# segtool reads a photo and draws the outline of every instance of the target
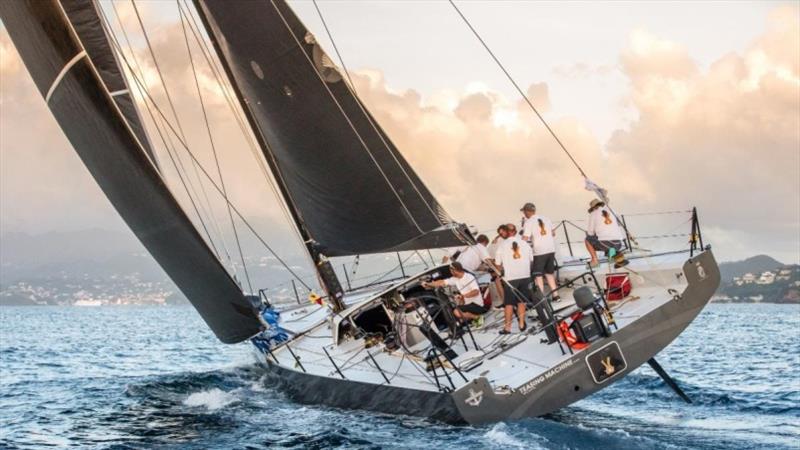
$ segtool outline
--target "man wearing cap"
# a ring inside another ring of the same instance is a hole
[[[555,251],[555,230],[550,219],[536,213],[536,206],[532,203],[526,203],[520,210],[524,215],[522,233],[522,239],[532,245],[533,253],[532,273],[534,281],[540,292],[544,295],[544,279],[546,279],[549,287],[553,294],[552,301],[559,301],[560,297],[556,292],[557,287],[555,277],[556,264]]]
[[[445,279],[422,283],[423,288],[434,288],[448,286],[455,288],[459,293],[455,298],[457,305],[454,311],[454,315],[461,320],[472,320],[478,318],[487,311],[483,304],[483,299],[481,295],[479,285],[474,275],[466,271],[460,262],[454,262],[449,266],[452,277]]]
[[[589,221],[585,243],[587,249],[591,257],[590,266],[594,267],[598,265],[597,251],[603,251],[607,256],[612,247],[617,253],[622,247],[623,233],[615,217],[602,201],[596,199],[592,199],[588,211],[589,215]]]

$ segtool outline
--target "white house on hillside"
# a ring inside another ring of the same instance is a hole
[[[775,280],[775,273],[771,272],[772,271],[767,271],[762,273],[757,282],[757,284],[772,284]]]

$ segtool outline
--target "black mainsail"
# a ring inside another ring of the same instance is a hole
[[[219,0],[195,0],[198,11],[206,26],[295,220],[312,251],[337,256],[462,245],[456,226],[381,128],[344,81],[341,75],[284,0],[230,2]]]
[[[106,84],[93,63],[99,56],[86,54],[97,47],[83,45],[81,38],[90,34],[77,35],[64,10],[57,0],[0,1],[0,16],[23,61],[57,121],[83,162],[113,205],[142,243],[195,307],[211,329],[222,342],[233,343],[247,339],[260,331],[261,326],[256,313],[239,287],[217,259],[172,195],[147,154],[143,145],[108,90]],[[100,29],[91,34],[98,38]]]

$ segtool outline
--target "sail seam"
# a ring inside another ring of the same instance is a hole
[[[49,101],[56,88],[60,85],[60,83],[69,70],[81,59],[87,55],[86,51],[82,50],[69,61],[62,69],[56,77],[50,87],[45,97],[46,104],[50,102]]]

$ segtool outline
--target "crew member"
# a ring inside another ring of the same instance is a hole
[[[423,288],[435,288],[447,286],[454,287],[459,293],[455,296],[455,300],[458,306],[454,310],[455,315],[460,321],[477,319],[488,310],[484,307],[478,283],[474,275],[466,271],[462,264],[456,261],[452,263],[449,268],[452,276],[446,279],[422,283]]]
[[[497,254],[496,264],[502,269],[503,273],[505,291],[503,296],[504,308],[504,327],[500,334],[510,334],[514,309],[516,308],[520,332],[525,331],[527,327],[525,321],[526,303],[530,301],[530,270],[533,257],[531,248],[516,235],[516,227],[512,224],[508,224],[508,237],[499,250]]]
[[[489,255],[494,259],[496,259],[497,252],[507,238],[508,236],[508,230],[506,224],[500,224],[497,229],[497,235],[492,241],[488,247]]]
[[[608,256],[610,249],[615,249],[615,253],[619,252],[622,247],[623,233],[615,217],[602,201],[596,199],[592,199],[588,211],[589,215],[589,220],[585,242],[586,247],[591,257],[590,266],[594,267],[598,265],[597,251],[602,251]]]
[[[508,230],[506,224],[500,224],[497,229],[497,236],[492,241],[488,248],[495,269],[492,274],[492,283],[490,288],[490,292],[493,306],[502,307],[504,291],[503,283],[499,271],[496,266],[497,256],[497,252],[502,246],[508,236]]]
[[[477,243],[462,251],[456,259],[463,267],[463,268],[469,272],[475,272],[482,268],[482,267],[488,269],[492,263],[492,258],[489,253],[487,247],[489,244],[489,238],[485,235],[481,234],[476,239]]]
[[[531,244],[533,248],[533,256],[532,273],[536,286],[544,296],[544,280],[545,278],[553,296],[552,301],[560,301],[560,296],[556,293],[557,287],[555,277],[556,264],[555,253],[555,230],[550,219],[536,213],[536,206],[532,203],[526,203],[521,209],[524,215],[522,234],[522,239]]]

